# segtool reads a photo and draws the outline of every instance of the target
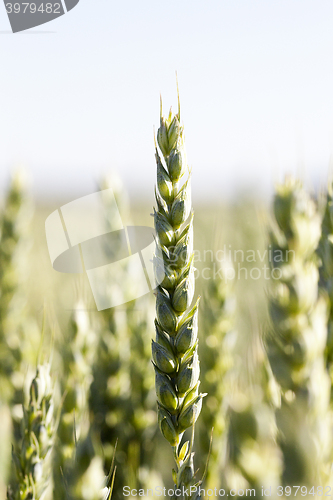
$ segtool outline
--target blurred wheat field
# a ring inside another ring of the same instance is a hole
[[[135,497],[123,491],[173,487],[172,475],[173,459],[168,444],[159,431],[153,370],[151,362],[151,340],[154,335],[155,297],[151,294],[98,313],[86,275],[57,273],[52,267],[45,237],[45,219],[60,205],[56,201],[48,207],[32,200],[24,181],[17,172],[12,180],[3,203],[0,239],[0,321],[1,403],[0,498],[19,499],[92,499]],[[263,496],[263,488],[275,498],[289,496],[318,497],[331,486],[331,409],[324,392],[331,383],[326,372],[328,347],[314,353],[313,337],[327,322],[331,290],[321,284],[322,308],[310,302],[317,300],[318,289],[313,288],[313,299],[307,299],[308,287],[318,285],[318,267],[327,261],[326,281],[330,272],[331,239],[324,237],[325,254],[321,261],[315,255],[317,241],[315,236],[311,252],[304,248],[314,225],[320,229],[321,220],[316,203],[294,189],[283,198],[280,206],[273,211],[264,203],[239,194],[234,202],[208,205],[194,203],[194,243],[197,293],[201,296],[199,311],[199,352],[201,363],[201,390],[206,394],[197,424],[194,446],[195,464],[200,476],[206,471],[202,487],[228,492],[233,488],[238,496]],[[129,202],[125,187],[118,182],[114,190],[124,220],[138,226],[153,226],[152,202]],[[295,269],[277,264],[283,270],[273,293],[269,253],[278,246],[285,252],[288,247],[297,253]],[[319,219],[307,221],[307,208],[312,202]],[[278,340],[276,345],[267,349],[264,342],[268,334]],[[268,233],[272,220],[279,227],[274,238]],[[307,278],[308,261],[314,266],[313,282]],[[287,383],[279,370],[283,365],[288,373]],[[320,364],[323,372],[314,369]]]

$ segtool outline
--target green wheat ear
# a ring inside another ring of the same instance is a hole
[[[22,424],[23,437],[22,442],[18,449],[12,453],[16,469],[17,477],[17,482],[13,484],[9,496],[12,500],[42,500],[47,489],[50,485],[52,454],[55,434],[54,423],[53,388],[52,380],[50,374],[50,364],[38,365],[36,374],[30,386],[30,395],[29,406],[24,409],[24,416]]]
[[[190,178],[186,161],[184,142],[184,131],[180,121],[180,107],[177,114],[173,115],[171,109],[168,118],[163,117],[161,104],[160,126],[157,133],[157,140],[162,158],[156,145],[157,181],[156,196],[157,208],[154,212],[154,219],[158,248],[154,262],[155,273],[159,284],[156,293],[156,339],[152,343],[152,351],[158,407],[158,419],[161,432],[173,448],[177,468],[173,473],[173,479],[177,487],[189,487],[196,484],[192,453],[193,435],[191,442],[181,443],[184,432],[189,428],[193,428],[200,413],[204,394],[199,393],[198,322],[198,302],[190,309],[194,294],[193,239],[193,216],[191,214]]]
[[[0,400],[13,404],[23,404],[23,377],[20,372],[21,366],[25,354],[22,344],[27,341],[23,325],[24,308],[26,300],[21,291],[22,278],[25,274],[25,255],[27,251],[27,233],[32,213],[32,207],[28,192],[28,183],[24,171],[18,170],[13,174],[6,198],[0,220],[0,343],[1,347],[0,358]]]
[[[122,296],[125,312],[115,307],[110,308],[99,312],[97,320],[97,354],[93,369],[93,380],[90,392],[90,406],[93,416],[94,426],[98,431],[103,446],[104,456],[104,469],[106,473],[110,468],[114,451],[114,444],[118,440],[118,450],[117,461],[119,466],[114,491],[114,498],[120,499],[121,495],[119,485],[129,485],[128,472],[133,463],[129,455],[129,445],[133,435],[132,416],[134,411],[131,390],[131,357],[129,323],[126,316],[130,306],[127,302],[126,293],[131,291],[125,287],[121,292],[114,286],[109,286],[108,293],[112,300],[118,293],[125,293]],[[119,211],[125,224],[130,226],[130,209],[126,191],[120,179],[116,174],[112,173],[103,179],[100,185],[101,189],[112,188]],[[114,204],[112,203],[106,210],[105,228],[108,232],[115,231],[114,220]],[[122,235],[117,232],[118,240],[112,239],[112,247],[108,246],[104,250],[112,256],[114,251],[122,246]],[[125,263],[122,268],[117,270],[113,278],[116,282],[123,283],[127,276],[127,268]]]
[[[6,405],[0,404],[0,444],[1,442],[0,451],[0,498],[6,498],[6,493],[7,483],[9,475],[10,469],[12,427],[11,415],[9,407]]]
[[[98,449],[101,449],[99,440],[91,428],[88,434],[77,446],[75,456],[75,461],[65,482],[67,497],[70,500],[110,500],[112,493],[116,470],[114,463],[114,455],[111,464],[109,475],[105,477],[102,458],[98,452]]]
[[[229,389],[228,400],[228,418],[227,439],[225,468],[220,471],[224,476],[225,486],[227,490],[243,488],[252,490],[252,495],[263,498],[262,488],[277,492],[277,487],[281,485],[282,459],[281,451],[276,441],[275,409],[281,399],[279,389],[273,377],[262,343],[261,332],[254,322],[247,339],[241,338],[237,339],[246,342],[246,354],[241,357],[241,364],[235,363],[235,371],[232,378],[232,390]],[[235,356],[239,349],[235,348]]]
[[[199,426],[200,444],[205,456],[209,458],[209,466],[207,470],[206,483],[207,489],[221,486],[221,471],[224,467],[225,457],[224,447],[227,431],[227,407],[226,400],[230,389],[230,374],[234,367],[234,355],[233,350],[237,335],[235,329],[235,317],[236,303],[234,279],[230,279],[230,271],[234,270],[231,262],[220,264],[214,261],[213,268],[219,270],[217,278],[208,281],[207,293],[204,297],[205,323],[204,327],[206,334],[200,355],[202,363],[202,382],[204,390],[208,393],[202,412]],[[212,444],[207,438],[208,433],[212,431]]]
[[[57,440],[55,448],[54,473],[54,500],[62,500],[65,494],[64,484],[72,470],[77,442],[85,439],[88,433],[90,425],[89,416],[89,393],[92,380],[92,367],[95,357],[96,338],[87,309],[87,303],[83,300],[78,300],[72,312],[68,332],[68,337],[61,349],[61,354],[63,362],[63,376],[61,382],[61,389],[64,394],[59,424],[57,432]]]
[[[329,305],[328,330],[326,352],[326,365],[331,381],[331,405],[333,401],[333,223],[332,219],[333,213],[333,184],[330,183],[326,197],[325,210],[321,228],[321,236],[318,248],[318,254],[321,260],[320,273],[320,288],[327,293]]]
[[[270,234],[270,240],[273,251],[273,261],[270,266],[275,269],[269,302],[272,324],[271,331],[266,341],[268,357],[275,377],[282,390],[281,408],[277,410],[276,415],[280,439],[279,443],[283,452],[285,468],[283,480],[285,484],[293,485],[297,484],[312,485],[323,481],[320,472],[326,459],[330,440],[327,425],[330,383],[325,368],[324,356],[327,334],[327,303],[318,293],[318,274],[317,261],[315,253],[320,236],[321,221],[314,202],[298,181],[287,179],[285,183],[277,187],[273,209],[275,227]]]

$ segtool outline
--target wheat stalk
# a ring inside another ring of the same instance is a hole
[[[183,226],[190,216],[191,209],[190,192],[190,177],[181,185],[187,168],[184,144],[184,132],[180,122],[180,105],[177,114],[173,115],[171,111],[167,119],[162,116],[162,103],[160,125],[157,134],[157,141],[164,160],[162,160],[156,147],[157,179],[157,189],[156,193],[157,209],[154,213],[154,220],[157,239],[158,251],[154,263],[157,280],[160,284],[156,292],[156,340],[152,342],[152,354],[155,371],[155,382],[158,404],[158,419],[162,434],[172,446],[176,463],[176,469],[173,473],[174,484],[179,488],[186,487],[196,484],[192,450],[193,438],[181,445],[182,437],[186,429],[193,428],[201,410],[203,394],[199,392],[198,327],[198,300],[193,308],[189,311],[194,295],[193,241],[193,215],[184,229]]]
[[[322,465],[325,461],[329,441],[327,423],[329,392],[329,382],[324,363],[324,355],[327,333],[326,327],[327,311],[326,303],[323,297],[318,297],[318,272],[315,252],[320,236],[320,228],[321,222],[315,204],[299,182],[288,178],[285,183],[278,186],[274,201],[274,210],[275,228],[271,231],[270,240],[273,251],[272,267],[275,271],[276,278],[272,280],[270,299],[270,314],[272,322],[272,329],[267,339],[267,350],[273,373],[282,391],[281,408],[277,410],[276,415],[280,438],[279,442],[284,456],[284,483],[290,485],[299,484],[310,485],[322,481],[321,475]]]
[[[23,437],[21,445],[13,454],[17,476],[17,482],[12,485],[9,495],[9,499],[20,500],[42,500],[45,496],[48,487],[50,483],[51,471],[51,457],[54,441],[55,433],[53,412],[53,393],[52,380],[50,374],[50,364],[38,365],[36,374],[30,386],[30,396],[29,405],[24,411],[24,416],[22,424],[23,430]]]

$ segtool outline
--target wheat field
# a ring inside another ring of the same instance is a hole
[[[206,204],[193,202],[193,251],[190,262],[196,296],[200,296],[197,331],[190,316],[185,317],[186,330],[178,316],[196,303],[193,295],[184,302],[175,302],[176,285],[162,281],[168,292],[151,293],[98,312],[86,273],[61,273],[52,268],[45,235],[45,220],[59,205],[56,200],[48,206],[33,199],[22,171],[14,172],[2,201],[0,233],[0,326],[1,400],[0,499],[73,499],[90,500],[144,496],[166,496],[170,498],[211,498],[215,496],[319,497],[331,495],[332,431],[331,309],[333,265],[331,194],[315,196],[297,180],[287,179],[278,187],[270,205],[239,193],[232,202]],[[153,227],[152,200],[131,200],[119,176],[114,173],[100,182],[96,189],[112,188],[121,214],[128,225]],[[171,299],[176,310],[177,334],[164,310]],[[175,232],[190,214],[188,210],[179,223],[173,219]],[[176,279],[190,279],[186,268]],[[199,364],[200,374],[201,413],[198,401]],[[116,278],[132,287],[121,274]],[[160,199],[159,211],[162,215],[164,201]],[[175,248],[173,239],[166,246]],[[170,399],[175,390],[178,400]]]

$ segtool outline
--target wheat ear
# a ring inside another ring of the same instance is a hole
[[[0,498],[3,499],[6,497],[6,491],[7,487],[11,461],[11,448],[12,426],[11,416],[9,406],[0,404],[0,441],[1,445],[0,448]]]
[[[66,497],[70,500],[110,500],[114,482],[115,474],[114,459],[112,462],[109,475],[106,477],[104,473],[103,462],[101,455],[102,450],[98,439],[91,428],[87,436],[77,444],[75,455],[75,461],[71,467],[70,472],[64,480],[67,493]],[[63,494],[62,498],[65,498]]]
[[[23,171],[18,170],[13,175],[6,199],[0,223],[0,343],[1,347],[0,362],[0,399],[15,404],[23,404],[23,377],[20,373],[20,365],[24,355],[24,349],[22,349],[22,314],[25,302],[20,290],[24,273],[24,255],[27,250],[26,240],[27,230],[31,215],[31,206],[27,190],[27,182]]]
[[[112,307],[99,312],[97,330],[97,351],[96,360],[93,367],[93,380],[90,393],[90,407],[93,413],[94,427],[99,434],[103,447],[105,461],[104,466],[105,472],[109,471],[114,453],[114,447],[117,440],[117,457],[118,469],[113,494],[113,498],[120,499],[122,495],[120,486],[128,485],[128,443],[133,431],[129,416],[133,411],[131,399],[130,360],[131,353],[126,316],[126,305],[120,308]],[[107,189],[112,188],[119,212],[124,223],[128,223],[129,215],[129,207],[126,192],[119,177],[114,173],[104,178],[100,184],[100,189]],[[110,299],[121,296],[124,305],[127,301],[125,296],[127,292],[124,284],[127,274],[126,264],[115,272],[113,280],[108,289]],[[114,220],[114,204],[107,206],[107,216],[105,222],[105,228],[107,232],[115,231]],[[122,237],[119,230],[112,242],[112,246],[108,245],[105,249],[106,254],[113,255],[123,244]],[[113,283],[121,283],[123,287],[116,287]]]
[[[163,117],[161,104],[160,126],[157,133],[157,141],[162,155],[162,159],[156,146],[157,180],[157,188],[156,192],[157,210],[153,212],[159,252],[154,260],[154,264],[157,280],[160,284],[156,292],[156,339],[152,343],[152,355],[155,372],[155,382],[158,404],[158,418],[161,432],[173,447],[176,469],[173,473],[174,485],[187,488],[196,483],[192,454],[193,434],[192,440],[181,445],[182,437],[186,429],[193,428],[201,410],[203,394],[199,393],[198,328],[198,300],[193,308],[189,310],[194,294],[193,237],[193,213],[191,216],[190,183],[190,175],[181,186],[187,167],[184,145],[184,132],[180,122],[180,106],[174,116],[171,111],[167,119]],[[183,228],[184,223],[190,218],[188,224]]]
[[[280,478],[282,466],[281,453],[274,439],[274,411],[263,401],[261,391],[252,391],[248,388],[246,392],[235,392],[228,414],[229,423],[228,428],[228,458],[224,472],[228,489],[248,489],[252,490],[252,495],[262,498],[262,489],[275,491],[280,484]]]
[[[155,459],[157,446],[156,433],[159,432],[157,427],[156,408],[154,385],[154,373],[151,369],[150,328],[155,314],[153,296],[147,295],[145,302],[137,300],[127,304],[127,324],[129,332],[131,352],[130,368],[132,412],[127,416],[132,426],[132,433],[128,446],[128,478],[132,478],[133,487],[137,489],[152,487],[153,483],[162,485],[162,478],[155,469]]]
[[[330,183],[326,197],[325,210],[321,228],[321,236],[318,248],[318,254],[321,260],[321,265],[319,269],[320,273],[320,288],[326,291],[328,298],[329,311],[328,322],[327,342],[326,349],[326,365],[331,381],[331,404],[333,401],[333,224],[332,220],[333,190],[333,184]]]
[[[36,374],[30,386],[30,395],[29,406],[24,409],[23,428],[23,437],[21,445],[13,454],[17,475],[17,482],[12,485],[12,492],[8,497],[14,500],[42,500],[50,483],[51,472],[52,452],[55,434],[54,423],[53,388],[50,373],[50,364],[38,365]]]
[[[325,432],[327,421],[329,397],[329,380],[325,369],[324,356],[327,334],[326,324],[327,318],[326,300],[318,296],[318,276],[317,261],[315,253],[320,236],[321,222],[315,203],[304,189],[300,182],[292,179],[287,179],[285,183],[277,187],[273,209],[275,228],[270,232],[273,278],[269,303],[272,328],[266,342],[268,355],[273,373],[282,391],[281,408],[277,410],[276,415],[279,432],[279,441],[284,457],[283,483],[291,485],[297,484],[312,485],[321,481],[321,472],[329,440]]]
[[[217,275],[215,279],[207,281],[207,292],[204,296],[204,308],[205,312],[204,329],[207,333],[200,351],[202,379],[202,387],[208,395],[205,401],[199,426],[200,444],[205,458],[209,458],[209,466],[207,470],[206,483],[207,489],[217,487],[221,484],[221,474],[224,458],[223,454],[224,448],[223,443],[225,439],[227,427],[226,412],[226,398],[230,381],[229,375],[234,365],[233,348],[236,339],[235,324],[235,313],[236,303],[234,291],[234,280],[230,278],[233,268],[231,263],[219,264],[215,261],[213,265]],[[212,431],[212,441],[210,446],[207,434]]]
[[[86,304],[83,300],[79,300],[72,311],[69,328],[67,333],[68,337],[61,349],[61,354],[63,362],[63,371],[64,375],[61,382],[61,386],[63,397],[62,409],[57,434],[57,440],[55,448],[54,473],[54,499],[62,499],[65,494],[65,489],[61,487],[67,479],[68,474],[71,470],[75,457],[76,443],[80,440],[84,440],[88,433],[90,424],[89,419],[89,393],[92,380],[92,366],[94,361],[96,336],[91,326]]]

